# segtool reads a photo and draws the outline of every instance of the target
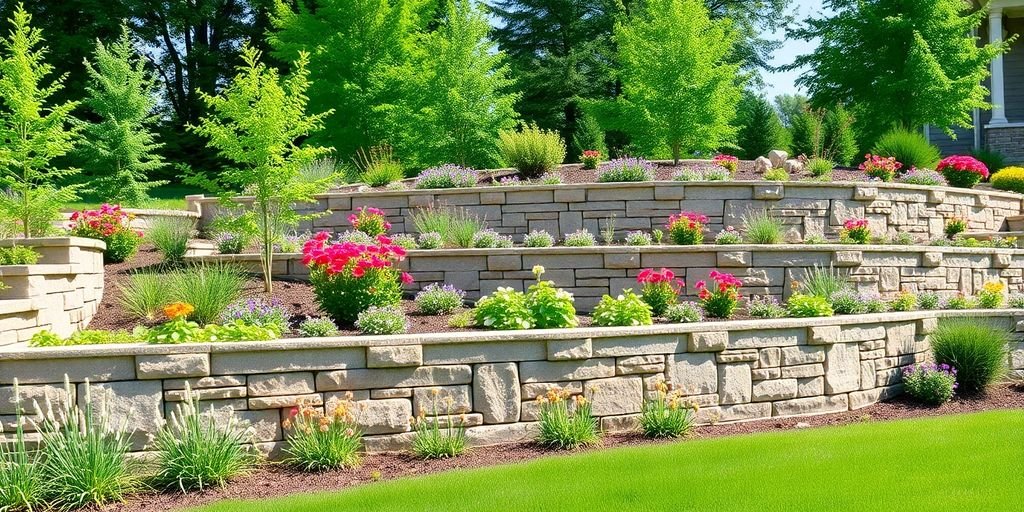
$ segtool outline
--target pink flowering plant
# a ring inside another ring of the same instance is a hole
[[[392,227],[391,223],[387,221],[386,214],[384,211],[377,208],[364,206],[357,209],[355,213],[349,215],[348,220],[353,228],[372,237],[386,234]]]
[[[112,205],[104,203],[99,209],[76,211],[70,216],[69,232],[74,236],[98,239],[103,241],[107,245],[104,255],[104,260],[108,263],[117,263],[125,261],[133,256],[136,252],[143,236],[141,231],[133,230],[130,226],[133,215],[123,211],[119,205]]]
[[[712,159],[713,163],[727,170],[731,175],[735,175],[738,169],[739,159],[735,156],[723,154],[718,154]]]
[[[904,367],[902,371],[904,387],[908,394],[917,400],[930,405],[939,405],[951,399],[957,387],[957,370],[948,364],[921,363]]]
[[[401,302],[403,284],[413,283],[413,276],[398,269],[396,264],[405,258],[405,249],[392,243],[392,239],[380,234],[372,243],[332,242],[328,232],[319,232],[303,245],[303,263],[310,269],[310,278],[319,306],[339,324],[351,325],[357,318],[359,314],[373,306],[381,307],[397,305]]]
[[[898,171],[904,166],[893,157],[885,157],[868,153],[865,156],[865,161],[859,165],[859,169],[865,173],[868,177],[875,178],[888,182],[893,180]]]
[[[681,213],[670,216],[667,226],[669,236],[673,242],[678,245],[697,245],[703,243],[705,227],[708,221],[707,216],[696,212],[681,212]]]
[[[715,285],[710,288],[704,280],[698,281],[695,286],[701,306],[708,317],[728,319],[732,317],[740,299],[739,289],[743,282],[731,274],[712,270],[709,275]]]
[[[583,169],[589,170],[596,169],[601,160],[602,155],[600,151],[594,150],[584,150],[582,154],[581,159],[583,165]]]
[[[663,316],[669,307],[677,303],[679,294],[684,290],[684,282],[676,278],[674,272],[665,268],[658,270],[648,268],[641,271],[637,277],[637,281],[641,286],[641,294],[643,301],[647,303],[655,316]]]
[[[840,241],[844,243],[863,244],[869,244],[872,234],[869,225],[868,219],[864,218],[858,218],[856,219],[849,219],[844,222],[843,227],[840,231]]]
[[[944,176],[951,186],[963,188],[970,188],[976,185],[980,181],[989,177],[989,170],[985,164],[973,157],[964,155],[953,155],[941,160],[935,169]]]

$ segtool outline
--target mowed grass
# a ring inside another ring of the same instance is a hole
[[[199,188],[188,185],[178,184],[167,184],[149,190],[150,200],[138,208],[173,210],[184,210],[186,206],[184,196],[206,192]],[[66,205],[63,210],[70,211],[98,208],[103,203],[99,198],[86,195],[80,200]]]
[[[392,511],[679,511],[683,510],[706,511],[1022,511],[1021,491],[1024,487],[1024,410],[1013,410],[890,422],[870,422],[847,426],[697,440],[545,458],[521,464],[435,474],[429,476],[376,483],[339,492],[298,495],[258,501],[225,501],[195,510],[206,512],[311,512],[325,510]]]

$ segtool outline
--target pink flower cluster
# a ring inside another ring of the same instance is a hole
[[[694,212],[682,212],[670,216],[668,222],[668,228],[671,229],[677,225],[677,223],[685,223],[685,226],[690,229],[703,229],[703,226],[708,222],[708,218],[706,215]]]
[[[374,207],[363,207],[358,208],[357,212],[349,215],[348,220],[356,230],[364,231],[368,228],[371,230],[376,231],[382,228],[384,232],[391,229],[392,225],[386,219],[386,214],[384,211]]]
[[[587,158],[600,158],[601,154],[599,151],[595,150],[584,150],[582,153],[582,157]]]
[[[884,157],[869,153],[865,155],[865,162],[861,163],[858,168],[870,177],[880,178],[884,181],[891,181],[895,175],[904,165],[899,162],[893,157]]]
[[[849,219],[844,222],[844,229],[849,230],[860,229],[868,227],[868,219],[864,218],[858,219]]]
[[[74,212],[70,217],[71,222],[68,227],[76,234],[84,236],[92,236],[109,237],[119,231],[126,231],[130,229],[129,225],[132,216],[122,210],[120,206],[103,203],[99,209],[78,211]],[[136,236],[141,238],[144,234],[140,231],[135,231]]]
[[[732,274],[720,272],[716,270],[712,270],[708,276],[715,281],[718,293],[738,294],[738,290],[742,285],[742,281],[737,278]],[[703,300],[711,298],[713,292],[707,288],[706,282],[702,280],[696,283],[695,287],[698,291],[698,297]]]
[[[712,162],[730,171],[730,173],[735,173],[738,167],[739,159],[735,156],[723,154],[719,154],[712,158]]]
[[[675,284],[681,286],[683,285],[683,281],[675,278],[675,273],[668,269],[662,268],[659,272],[649,268],[641,271],[637,277],[637,282],[641,284],[657,284],[662,283]]]
[[[372,269],[393,269],[395,263],[404,259],[407,252],[401,247],[393,244],[391,239],[383,235],[377,236],[375,244],[359,244],[351,242],[331,243],[329,232],[321,231],[303,245],[303,255],[302,262],[309,267],[322,267],[327,275],[343,273],[354,278],[361,278]],[[413,282],[412,275],[402,271],[400,278],[402,282],[408,284]]]
[[[989,170],[985,164],[973,157],[964,155],[954,155],[945,158],[939,162],[936,168],[937,171],[944,173],[951,171],[957,171],[973,173],[979,175],[981,179],[985,179],[989,177]]]

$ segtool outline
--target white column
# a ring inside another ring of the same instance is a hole
[[[994,125],[1004,124],[1008,123],[1005,113],[1004,79],[1003,66],[1003,57],[1000,53],[991,61],[991,87],[992,117],[989,124]],[[993,44],[1001,44],[1003,40],[1002,8],[993,8],[989,14],[989,41]]]

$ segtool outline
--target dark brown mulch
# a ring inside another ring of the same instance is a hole
[[[457,458],[431,461],[424,461],[403,453],[376,454],[367,456],[362,465],[357,469],[315,473],[299,472],[280,465],[267,465],[223,488],[184,495],[177,493],[146,493],[131,497],[127,502],[106,507],[105,511],[122,512],[143,512],[191,507],[226,499],[259,499],[298,493],[338,490],[379,480],[389,480],[451,470],[510,464],[563,453],[550,451],[528,442],[510,444],[472,450]],[[927,407],[916,404],[903,397],[855,411],[809,417],[761,420],[741,423],[702,426],[695,428],[695,437],[704,438],[849,424],[870,421],[882,421],[1003,409],[1024,409],[1024,388],[1003,384],[993,387],[986,395],[968,398],[959,397],[939,407]],[[673,442],[649,440],[635,433],[623,433],[605,436],[601,447],[588,450]]]

